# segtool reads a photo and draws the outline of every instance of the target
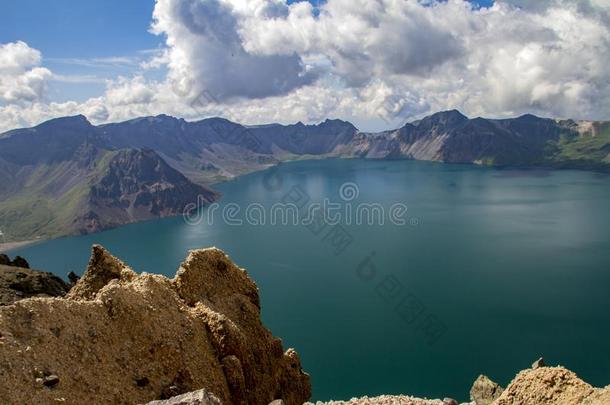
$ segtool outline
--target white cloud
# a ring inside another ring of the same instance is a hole
[[[367,121],[385,119],[395,123],[438,110],[456,108],[471,116],[511,116],[527,112],[548,116],[599,119],[608,119],[610,108],[610,43],[609,4],[603,0],[547,0],[541,1],[511,0],[499,1],[491,8],[474,9],[467,1],[457,0],[420,2],[405,0],[329,0],[318,8],[318,16],[307,1],[289,5],[283,0],[157,0],[152,31],[165,37],[167,48],[153,52],[149,61],[140,65],[144,69],[165,67],[166,77],[150,81],[139,75],[110,81],[104,94],[83,103],[43,104],[39,99],[32,105],[0,107],[0,122],[5,128],[18,122],[34,123],[61,114],[84,113],[97,122],[121,120],[141,115],[165,113],[192,119],[216,114],[246,123],[317,121],[330,117]],[[32,52],[23,52],[18,62],[3,62],[7,66],[30,66],[16,75],[39,68],[40,54],[21,43]],[[193,108],[192,100],[202,100]]]
[[[261,98],[287,93],[312,81],[314,77],[306,71],[300,57],[296,54],[286,55],[259,55],[248,52],[243,46],[238,30],[242,16],[234,3],[228,1],[172,0],[159,0],[155,6],[153,32],[166,35],[169,49],[168,78],[178,92],[185,96],[193,98],[203,91],[209,93],[215,100],[228,101],[240,98]],[[273,7],[267,7],[270,11],[262,14],[274,16]],[[280,3],[271,1],[255,1],[262,4]]]
[[[19,41],[14,43],[0,44],[0,105],[4,103],[13,103],[17,104],[41,100],[45,94],[47,83],[51,76],[51,72],[47,69],[39,66],[41,59],[41,55],[39,51],[31,48],[24,42]]]

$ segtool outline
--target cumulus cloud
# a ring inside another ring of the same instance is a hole
[[[306,71],[301,58],[295,53],[288,55],[259,55],[250,53],[243,47],[242,40],[238,32],[241,16],[232,2],[216,0],[159,0],[155,6],[153,32],[166,35],[169,48],[169,73],[168,78],[174,85],[175,91],[189,97],[194,97],[205,91],[217,100],[226,101],[242,97],[249,98],[261,98],[288,93],[294,89],[310,83],[314,78],[312,74]],[[260,2],[267,6],[266,16],[278,15],[270,2]]]
[[[14,43],[0,44],[0,104],[5,103],[11,103],[20,104],[24,102],[32,102],[42,99],[45,93],[48,81],[52,76],[49,70],[40,66],[41,56],[40,52],[31,48],[24,42],[19,41]]]
[[[146,69],[163,67],[167,73],[164,78],[149,81],[143,76],[116,79],[108,83],[104,94],[83,103],[40,103],[40,91],[32,84],[35,103],[23,106],[17,102],[0,109],[0,122],[14,123],[18,120],[34,123],[66,111],[84,113],[97,122],[120,120],[142,115],[165,113],[193,119],[216,115],[246,123],[318,121],[330,116],[360,121],[375,120],[387,127],[443,109],[457,108],[472,116],[512,116],[528,112],[545,116],[590,119],[608,119],[610,108],[610,43],[609,4],[604,0],[499,0],[490,8],[477,8],[465,0],[429,1],[403,0],[328,0],[314,10],[309,2],[288,3],[284,0],[156,0],[151,31],[165,38],[166,48],[157,51],[149,62],[141,65]],[[10,77],[20,77],[39,68],[40,54],[21,43],[29,52],[0,54],[0,60]],[[0,87],[0,97],[29,99]]]

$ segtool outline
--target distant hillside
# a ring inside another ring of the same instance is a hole
[[[192,122],[164,115],[134,119],[125,122],[93,126],[82,116],[55,119],[31,128],[13,130],[0,135],[0,229],[8,241],[90,232],[139,220],[178,214],[185,205],[196,200],[199,193],[207,201],[213,201],[218,196],[206,186],[250,172],[266,168],[282,161],[315,157],[350,157],[384,159],[412,159],[500,166],[571,168],[604,171],[610,170],[610,122],[556,120],[527,115],[511,119],[469,118],[455,110],[434,114],[395,130],[378,133],[362,133],[350,123],[339,120],[327,120],[317,125],[305,124],[244,126],[218,117]]]
[[[180,214],[186,205],[197,201],[197,196],[201,195],[208,202],[214,201],[219,195],[205,187],[195,184],[171,167],[153,150],[107,148],[97,135],[97,130],[83,117],[71,117],[50,121],[32,129],[11,131],[0,138],[0,227],[7,241],[13,241],[93,232],[136,221]]]

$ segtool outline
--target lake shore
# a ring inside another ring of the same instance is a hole
[[[0,253],[5,253],[15,249],[19,248],[38,242],[42,241],[42,239],[38,239],[34,240],[31,240],[15,242],[10,242],[0,243]]]

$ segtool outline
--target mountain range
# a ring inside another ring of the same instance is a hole
[[[349,122],[329,119],[317,125],[294,124],[290,125],[277,124],[246,126],[220,118],[212,118],[191,122],[165,115],[133,119],[125,122],[93,126],[83,115],[53,119],[31,128],[17,129],[0,134],[0,227],[6,242],[94,232],[132,222],[179,214],[200,196],[208,203],[215,201],[220,195],[208,187],[214,184],[250,172],[263,169],[287,160],[330,157],[428,160],[496,166],[567,168],[603,171],[610,171],[610,121],[557,120],[526,115],[510,119],[469,118],[455,110],[436,113],[395,130],[373,133],[362,132]]]

